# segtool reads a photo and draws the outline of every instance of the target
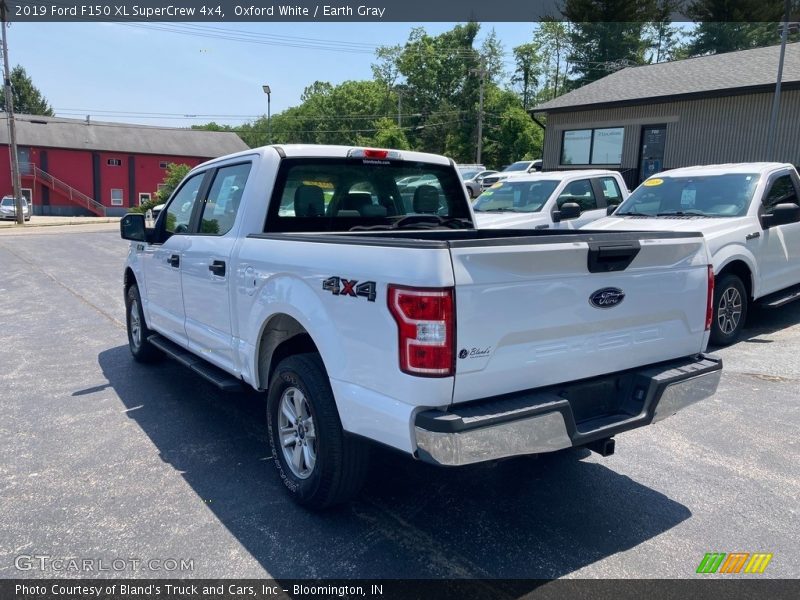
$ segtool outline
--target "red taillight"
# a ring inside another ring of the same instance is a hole
[[[389,154],[388,150],[370,149],[364,149],[364,155],[366,158],[383,159],[387,158],[388,154]]]
[[[705,326],[705,330],[709,331],[713,322],[714,302],[714,273],[712,265],[708,265],[707,302],[707,306]]]
[[[388,289],[388,307],[398,326],[400,367],[403,372],[419,376],[442,377],[451,376],[454,372],[454,322],[455,318],[453,288],[412,288],[390,285]]]

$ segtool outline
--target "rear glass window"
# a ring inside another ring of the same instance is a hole
[[[650,216],[691,215],[713,217],[732,217],[745,215],[759,180],[759,175],[755,173],[749,174],[728,174],[708,176],[674,177],[669,176],[651,177],[638,187],[616,211],[614,216],[623,216],[629,213],[642,214]]]
[[[348,159],[284,159],[281,164],[268,215],[265,231],[271,232],[292,231],[347,231],[354,227],[389,226],[411,215],[428,216],[427,223],[441,219],[464,219],[471,225],[469,209],[460,177],[452,167],[398,160]]]

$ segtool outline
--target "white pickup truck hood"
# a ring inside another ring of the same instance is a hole
[[[483,212],[475,211],[476,225],[479,228],[504,229],[533,229],[540,225],[549,226],[550,220],[547,214],[539,212],[527,212],[523,213],[507,212]]]
[[[632,217],[620,217],[610,216],[594,221],[581,229],[589,230],[624,231],[662,231],[685,232],[699,232],[703,234],[707,242],[712,256],[722,247],[732,242],[743,241],[746,234],[761,229],[754,217],[735,217],[717,218],[695,217]]]

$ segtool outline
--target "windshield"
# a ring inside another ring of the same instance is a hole
[[[296,158],[283,160],[270,205],[266,232],[287,232],[348,231],[354,228],[374,227],[379,228],[391,227],[411,214],[423,229],[442,221],[463,220],[461,226],[472,227],[469,210],[462,182],[451,166],[395,160]]]
[[[540,211],[554,191],[560,182],[556,180],[518,181],[505,180],[497,183],[479,196],[473,207],[476,212],[519,212],[530,213]]]
[[[505,172],[516,171],[522,171],[527,170],[528,166],[530,165],[530,161],[521,161],[513,163],[504,169]]]
[[[740,174],[736,173],[710,176],[662,177],[652,177],[640,185],[616,211],[614,216],[622,216],[629,214],[652,216],[689,215],[711,217],[735,217],[745,215],[759,179],[759,174]]]
[[[471,179],[477,175],[482,171],[479,170],[459,170],[462,179],[467,180]]]

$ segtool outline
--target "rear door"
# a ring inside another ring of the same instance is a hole
[[[200,207],[199,225],[196,232],[190,236],[190,242],[183,252],[183,267],[181,272],[186,331],[191,349],[208,360],[224,368],[235,370],[231,320],[231,283],[236,278],[231,269],[231,255],[237,239],[235,224],[245,186],[251,167],[251,161],[241,162],[219,167],[211,173],[209,187]]]
[[[595,376],[694,354],[702,350],[706,341],[705,320],[708,279],[708,254],[701,234],[641,234],[607,234],[544,236],[539,242],[529,237],[481,242],[450,242],[456,285],[457,357],[454,402],[458,402]]]

